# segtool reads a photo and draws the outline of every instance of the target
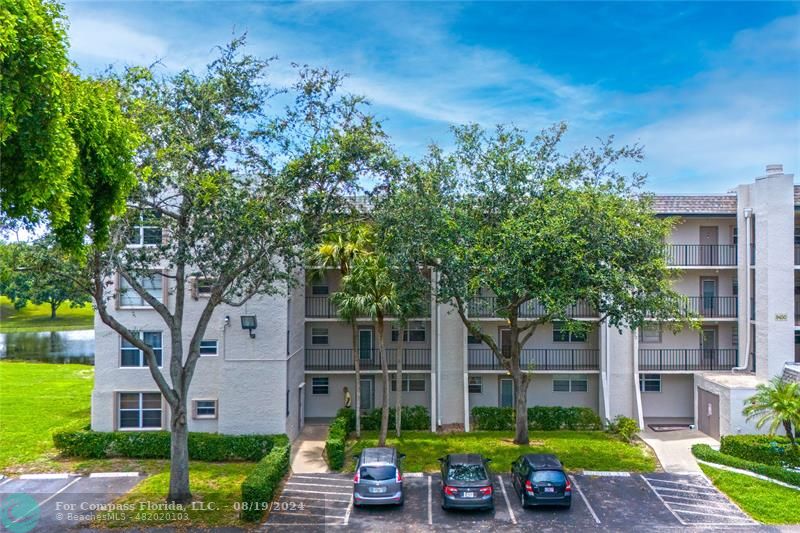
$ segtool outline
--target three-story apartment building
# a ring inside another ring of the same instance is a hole
[[[657,423],[692,424],[712,436],[756,430],[741,414],[744,400],[753,393],[757,384],[783,372],[787,362],[800,361],[800,230],[800,189],[779,165],[770,165],[766,175],[722,195],[657,195],[654,207],[659,215],[679,218],[667,247],[670,266],[681,271],[674,284],[701,320],[700,328],[673,332],[668,324],[651,323],[636,331],[618,331],[601,322],[591,308],[579,305],[569,311],[574,318],[591,323],[588,333],[572,334],[555,322],[539,326],[522,351],[523,366],[531,373],[528,405],[588,406],[607,419],[622,414],[639,420],[641,426]],[[191,430],[230,433],[298,433],[307,418],[330,418],[344,403],[344,389],[355,391],[351,325],[339,319],[330,298],[338,289],[340,274],[330,269],[279,297],[255,298],[242,308],[219,308],[212,319],[191,389],[192,411]],[[411,321],[402,333],[390,317],[385,338],[389,366],[393,371],[400,356],[403,363],[403,383],[391,382],[390,401],[400,387],[405,405],[423,405],[431,409],[431,429],[456,424],[469,430],[469,412],[473,406],[512,406],[514,384],[487,347],[469,335],[452,306],[431,300],[429,311]],[[96,323],[96,375],[91,424],[95,430],[141,430],[167,428],[167,409],[138,351],[127,345],[98,319]],[[376,408],[382,393],[376,334],[368,318],[357,320],[357,352],[361,368],[361,404],[363,409]],[[159,349],[165,365],[170,355],[159,316],[132,295],[119,298],[116,312]],[[504,321],[494,314],[493,295],[481,294],[469,301],[468,312],[501,347],[510,341]],[[149,282],[154,294],[168,302],[171,295],[168,279],[154,276]],[[202,280],[197,280],[186,309],[199,313],[203,295]],[[534,301],[523,306],[521,315],[535,318],[540,311]],[[242,316],[257,322],[256,330],[242,329]],[[146,245],[146,227],[135,245]],[[399,354],[400,335],[405,348]]]

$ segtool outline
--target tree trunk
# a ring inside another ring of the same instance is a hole
[[[54,320],[56,317],[57,308],[61,304],[59,303],[50,302],[51,311],[50,316],[50,320]]]
[[[360,363],[360,354],[358,350],[358,337],[357,326],[355,322],[351,323],[352,331],[352,342],[353,358],[355,374],[355,384],[354,388],[355,400],[355,426],[356,436],[360,439],[361,433],[361,406]]]
[[[785,432],[791,443],[794,448],[797,448],[798,446],[791,422],[787,420],[783,420],[783,424]]]
[[[388,361],[385,353],[384,338],[384,328],[383,317],[379,315],[377,323],[377,329],[379,345],[379,355],[381,362],[381,366],[383,378],[382,403],[382,411],[381,422],[378,447],[385,446],[388,431],[389,411],[389,399],[388,395],[390,386],[389,379]]]
[[[170,475],[168,501],[185,504],[191,501],[192,497],[189,484],[189,467],[188,434],[185,399],[181,398],[179,407],[170,409],[172,413],[171,426],[171,450]]]
[[[396,410],[395,417],[396,434],[399,438],[401,434],[402,417],[401,415],[402,409],[402,393],[403,377],[404,341],[405,327],[402,327],[399,336],[399,346],[397,354],[396,371]]]
[[[529,445],[527,413],[527,389],[529,380],[527,374],[518,368],[512,376],[515,388],[515,434],[514,443],[521,445]]]

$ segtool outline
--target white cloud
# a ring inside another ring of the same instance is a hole
[[[84,56],[111,62],[121,62],[125,64],[150,64],[154,61],[162,58],[167,54],[168,48],[167,42],[158,36],[142,32],[120,23],[107,19],[103,19],[81,16],[73,16],[70,21],[69,35],[70,47],[70,54],[74,57]]]

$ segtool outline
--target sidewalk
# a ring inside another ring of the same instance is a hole
[[[292,444],[291,469],[293,473],[324,473],[329,472],[328,466],[324,458],[324,449],[328,431],[328,424],[318,424],[306,423],[298,439]]]
[[[708,444],[718,450],[719,442],[703,433],[697,430],[687,430],[656,432],[647,429],[637,435],[653,449],[664,470],[670,473],[697,473],[701,471],[691,451],[692,446],[699,443]]]

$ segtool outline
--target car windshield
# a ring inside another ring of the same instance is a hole
[[[360,477],[362,480],[379,481],[394,479],[396,475],[396,469],[392,466],[369,466],[360,468]]]
[[[563,473],[559,471],[537,471],[533,473],[532,478],[532,482],[547,482],[556,484],[560,484],[565,482],[565,477]]]
[[[487,475],[484,467],[479,464],[451,464],[447,475],[448,479],[456,481],[481,481],[487,479]]]

